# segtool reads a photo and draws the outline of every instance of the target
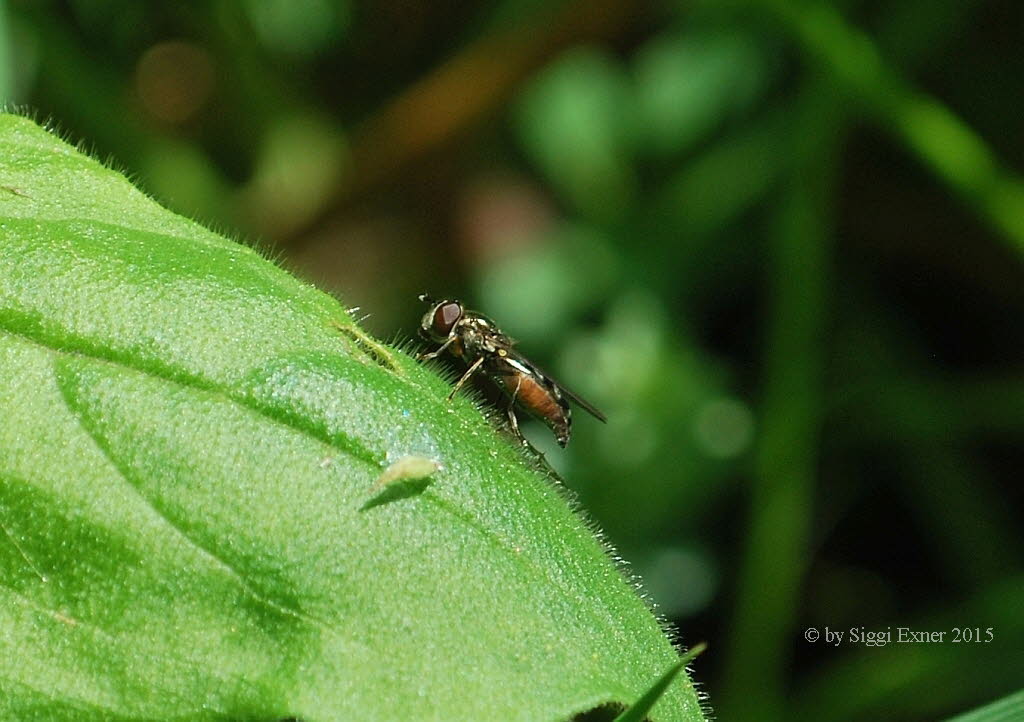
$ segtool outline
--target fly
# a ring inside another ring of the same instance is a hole
[[[480,314],[466,309],[460,301],[452,300],[436,301],[424,294],[418,298],[431,306],[422,319],[420,333],[426,339],[443,344],[434,351],[420,355],[421,359],[437,358],[445,349],[465,362],[469,367],[455,385],[448,398],[452,397],[475,372],[481,371],[509,397],[507,412],[511,428],[522,439],[514,407],[518,405],[542,421],[552,430],[559,445],[565,447],[571,435],[571,400],[603,423],[607,418],[595,407],[557,382],[514,348],[515,342],[503,333],[491,320]]]

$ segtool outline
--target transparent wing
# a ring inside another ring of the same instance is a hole
[[[504,348],[509,358],[520,363],[534,372],[544,377],[550,382],[555,385],[564,396],[603,423],[607,423],[607,417],[592,404],[564,385],[558,380],[525,356],[521,352],[514,350],[510,344]]]

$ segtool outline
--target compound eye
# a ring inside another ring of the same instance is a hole
[[[434,312],[432,325],[434,333],[441,337],[446,337],[450,334],[453,327],[463,315],[462,305],[457,302],[445,302],[438,305]]]

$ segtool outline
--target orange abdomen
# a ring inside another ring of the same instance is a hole
[[[545,421],[556,433],[560,437],[567,429],[569,422],[567,410],[556,396],[546,387],[529,376],[521,375],[517,376],[503,376],[502,380],[510,396],[514,396],[516,403],[533,415]]]

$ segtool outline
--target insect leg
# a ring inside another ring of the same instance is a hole
[[[525,439],[520,432],[517,419],[514,408],[515,404],[520,388],[523,379],[517,375],[517,381],[515,389],[511,396],[507,410],[510,425],[516,435],[525,442]]]
[[[484,360],[485,357],[481,356],[472,364],[454,386],[447,398],[450,401],[466,381],[480,366]]]
[[[417,357],[420,361],[436,358],[457,338],[453,335],[446,340],[444,344],[434,351],[421,354]]]

